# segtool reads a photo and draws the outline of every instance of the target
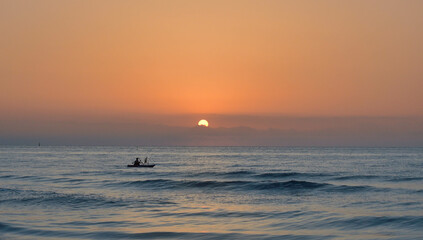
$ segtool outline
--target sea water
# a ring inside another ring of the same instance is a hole
[[[2,146],[0,150],[0,239],[423,239],[423,148],[298,148],[276,147],[53,147],[46,146],[36,147]],[[153,168],[126,168],[137,157],[143,158],[147,155],[157,165]]]

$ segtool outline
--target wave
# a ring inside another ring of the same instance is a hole
[[[53,192],[40,191],[28,190],[6,189],[1,189],[0,191],[5,193],[1,199],[0,198],[0,203],[9,203],[16,204],[18,203],[30,205],[39,205],[43,204],[53,206],[59,205],[62,206],[70,206],[79,208],[92,207],[97,207],[101,206],[108,205],[116,206],[120,201],[114,201],[101,196],[92,194],[88,195],[80,194],[69,194]]]
[[[357,186],[341,185],[331,185],[331,187],[326,189],[326,191],[331,192],[347,193],[364,192],[366,191],[379,192],[387,191],[387,189],[380,188],[364,185]]]
[[[254,174],[255,174],[255,172],[246,170],[238,170],[240,171],[221,172],[202,172],[190,174],[190,176],[197,177],[229,177],[227,178],[234,177],[241,177],[250,176]]]
[[[333,227],[348,230],[356,230],[368,228],[372,228],[380,226],[384,226],[388,225],[391,227],[403,228],[412,229],[423,229],[423,216],[359,216],[357,217],[349,218],[345,219],[333,218],[326,219],[323,223],[320,223],[318,227],[325,225],[329,227]]]
[[[0,176],[0,178],[12,178],[16,176],[13,175],[4,175]]]
[[[35,182],[46,182],[50,183],[52,182],[56,183],[71,184],[72,186],[80,184],[88,183],[93,181],[92,179],[78,178],[73,177],[73,178],[69,177],[39,176],[23,175],[25,176],[11,175],[3,175],[5,176],[0,176],[0,179],[8,179],[19,180]]]
[[[108,185],[121,186],[138,186],[155,189],[170,189],[193,188],[221,188],[238,187],[243,185],[247,185],[252,182],[246,181],[209,181],[191,180],[193,181],[186,180],[176,181],[178,180],[162,179],[155,179],[153,180],[142,180],[122,182],[108,184]]]
[[[418,181],[423,180],[423,177],[395,177],[397,178],[393,178],[388,181],[395,182],[403,182],[414,181]]]
[[[259,234],[231,233],[218,233],[210,232],[206,233],[194,232],[154,232],[132,233],[121,231],[90,231],[90,232],[78,230],[79,231],[57,230],[49,230],[14,226],[10,224],[0,222],[0,233],[28,236],[39,237],[69,238],[92,239],[197,239],[201,240],[220,239],[232,239],[236,240],[261,239],[267,240],[284,239],[317,239],[332,239],[334,236],[317,235],[319,236],[307,235],[295,235],[291,234],[281,235]]]
[[[19,204],[34,206],[35,205],[43,205],[43,207],[52,207],[56,208],[57,206],[75,208],[81,209],[88,208],[111,207],[140,207],[153,206],[157,207],[170,204],[176,204],[172,202],[160,199],[152,199],[146,200],[138,199],[106,197],[106,196],[95,194],[85,194],[65,193],[51,192],[45,191],[25,190],[1,188],[0,191],[1,194],[0,199],[0,203],[16,205]]]
[[[327,186],[331,185],[330,184],[324,183],[319,183],[313,182],[303,181],[289,180],[291,181],[281,182],[268,182],[256,184],[255,189],[263,190],[270,189],[277,189],[296,190],[306,190],[315,189]]]
[[[183,177],[187,177],[191,178],[195,177],[206,178],[215,178],[219,177],[231,179],[229,178],[245,178],[250,177],[262,179],[275,179],[293,177],[319,177],[332,176],[332,174],[316,173],[312,173],[290,172],[272,172],[258,173],[254,171],[246,170],[239,170],[237,171],[222,172],[212,171],[199,172],[193,173],[189,172],[185,172],[178,174]],[[155,175],[169,175],[170,173],[163,174],[159,173],[155,173]],[[131,173],[123,173],[126,175],[131,175]],[[133,174],[139,175],[139,173],[135,173]]]
[[[41,176],[36,176],[26,175],[22,176],[16,175],[2,175],[4,176],[0,176],[0,179],[16,179],[33,180],[44,180],[48,178]]]
[[[385,178],[384,176],[368,175],[350,175],[352,176],[347,176],[335,177],[331,179],[334,180],[354,180],[367,179],[365,180],[372,179],[380,179]]]
[[[331,177],[330,180],[344,181],[345,180],[378,180],[394,182],[418,181],[423,180],[423,177],[395,177],[372,175],[361,175],[335,176],[334,177],[335,173],[324,173],[290,172],[272,172],[258,173],[253,171],[243,170],[238,171],[222,172],[207,172],[191,173],[187,173],[181,174],[187,177],[206,177],[215,178],[219,177],[228,178],[245,178],[250,177],[260,179],[267,179],[272,180],[272,179],[295,178],[314,178]],[[159,173],[155,175],[163,176],[167,176],[169,173],[163,174],[163,175]]]
[[[228,210],[219,209],[212,211],[196,211],[162,212],[164,211],[157,212],[153,215],[149,216],[158,217],[175,217],[180,218],[184,217],[189,218],[197,217],[218,218],[239,218],[243,219],[247,218],[272,219],[284,218],[285,219],[292,219],[301,216],[308,215],[308,216],[316,214],[320,214],[323,212],[313,211],[305,211],[295,210],[282,212],[274,211],[244,211]]]
[[[268,173],[258,174],[254,177],[261,178],[272,178],[270,179],[278,178],[297,177],[319,177],[332,176],[331,174],[317,173],[310,173],[292,172],[270,172]]]
[[[367,175],[350,175],[352,176],[347,176],[335,177],[331,179],[334,180],[370,180],[374,179],[392,182],[399,182],[418,181],[423,180],[423,177],[393,177],[387,176]]]
[[[157,190],[177,190],[184,189],[188,190],[191,189],[214,190],[241,191],[282,191],[280,192],[289,191],[296,191],[323,190],[329,192],[340,192],[344,193],[366,191],[384,191],[381,189],[369,186],[358,186],[336,185],[328,183],[323,183],[308,181],[288,180],[290,181],[236,181],[188,180],[155,179],[152,180],[141,180],[109,183],[106,185],[113,187],[134,187],[142,189]]]

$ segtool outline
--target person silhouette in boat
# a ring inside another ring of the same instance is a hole
[[[144,160],[144,164],[147,164],[148,162],[148,158],[147,156]]]
[[[140,164],[139,158],[136,158],[135,162],[134,160],[134,166],[139,166]]]

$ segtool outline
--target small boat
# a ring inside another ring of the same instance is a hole
[[[148,161],[148,157],[147,157],[143,160],[145,161],[140,161],[139,157],[138,159],[137,157],[135,161],[133,164],[129,165],[126,166],[129,167],[146,167],[151,168],[155,166],[155,164],[153,164]]]
[[[133,165],[127,165],[127,167],[146,167],[151,168],[155,166],[155,164],[143,164],[137,165],[131,164]]]

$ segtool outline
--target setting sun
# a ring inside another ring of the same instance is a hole
[[[202,119],[202,121],[201,119],[198,123],[198,127],[199,126],[209,127],[207,126],[209,125],[207,120]]]

